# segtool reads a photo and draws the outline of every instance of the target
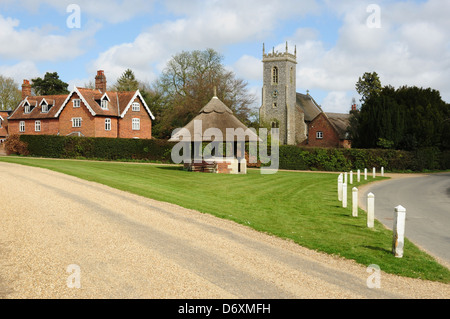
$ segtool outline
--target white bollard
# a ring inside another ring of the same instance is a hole
[[[350,184],[353,184],[353,171],[350,171],[349,174],[349,178]]]
[[[342,201],[342,191],[343,177],[342,173],[341,173],[338,178],[338,200],[341,201]]]
[[[342,207],[345,208],[347,207],[347,185],[348,184],[344,183],[343,184],[342,190],[343,188],[343,194]]]
[[[364,179],[367,180],[367,168],[365,168],[364,171]]]
[[[384,167],[381,167],[381,177],[384,177]]]
[[[373,193],[369,193],[367,197],[367,227],[369,228],[373,228],[374,226],[374,206],[375,196]]]
[[[344,175],[344,183],[347,184],[348,179],[347,172],[345,172]]]
[[[353,187],[352,192],[352,216],[354,217],[358,217],[358,189],[355,187]]]
[[[405,231],[406,209],[400,205],[396,207],[395,206],[394,215],[393,238],[393,253],[395,257],[401,258],[403,257],[404,239]]]
[[[376,169],[377,168],[373,167],[373,178],[376,178]]]
[[[357,172],[357,181],[359,184],[360,180],[360,169],[358,169]]]

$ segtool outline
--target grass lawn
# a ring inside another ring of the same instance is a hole
[[[358,218],[351,217],[351,188],[364,183],[355,183],[348,188],[348,208],[343,208],[337,198],[337,174],[288,172],[282,171],[272,175],[261,175],[259,170],[249,170],[247,175],[229,175],[185,172],[179,166],[173,166],[86,161],[42,159],[15,157],[0,157],[0,161],[15,163],[45,168],[103,184],[122,190],[157,200],[168,202],[223,218],[229,219],[257,230],[292,240],[305,247],[354,260],[364,265],[377,264],[383,271],[409,277],[450,283],[450,270],[439,264],[431,257],[406,239],[404,258],[395,258],[391,252],[392,233],[376,220],[374,229],[367,229],[366,224],[366,213],[360,209]]]

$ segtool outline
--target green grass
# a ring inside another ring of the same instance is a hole
[[[349,208],[343,208],[337,198],[337,174],[288,172],[281,172],[271,175],[261,175],[259,170],[249,170],[248,175],[232,175],[197,173],[187,172],[176,166],[153,165],[112,162],[57,160],[14,157],[1,157],[0,161],[15,163],[45,168],[103,184],[146,197],[175,204],[219,217],[229,219],[257,230],[288,239],[308,248],[354,260],[363,265],[377,264],[384,272],[410,277],[450,283],[450,270],[436,262],[433,258],[406,239],[404,258],[395,258],[391,252],[392,232],[376,220],[374,229],[366,228],[366,213],[360,209],[358,218],[351,217],[351,186],[348,190]],[[365,182],[352,185],[357,187]]]

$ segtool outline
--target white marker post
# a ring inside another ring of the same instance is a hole
[[[365,168],[364,171],[364,179],[367,180],[367,168]]]
[[[399,205],[400,206],[395,207],[394,214],[393,238],[393,253],[395,257],[402,258],[403,256],[404,240],[405,230],[406,210],[403,206]]]
[[[357,181],[359,184],[360,180],[360,169],[358,169],[357,172]]]
[[[375,196],[373,193],[369,193],[367,197],[367,227],[369,228],[373,228],[374,226],[374,206]]]
[[[348,179],[347,172],[345,172],[344,175],[344,183],[347,184],[348,182],[347,183]]]
[[[354,217],[358,217],[358,189],[355,187],[353,187],[352,192],[352,216]]]
[[[342,190],[343,178],[343,174],[341,173],[338,178],[338,200],[341,201],[342,201]]]
[[[353,184],[353,171],[351,171],[350,170],[349,175],[350,184]]]
[[[342,207],[345,208],[347,207],[347,185],[348,184],[344,183],[343,184],[342,190],[343,188],[343,194]]]
[[[375,180],[376,176],[376,169],[377,168],[373,167],[373,177]]]
[[[384,177],[384,167],[381,167],[381,177]]]

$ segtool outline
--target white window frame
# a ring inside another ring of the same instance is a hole
[[[36,120],[35,123],[35,132],[41,132],[41,122],[40,120]]]
[[[132,118],[132,130],[136,131],[139,130],[140,130],[140,118]]]
[[[105,121],[105,131],[111,131],[111,120],[110,118],[106,118]]]
[[[31,111],[31,106],[27,103],[26,105],[25,103],[24,112],[26,113],[30,113]]]
[[[81,99],[73,99],[73,106],[74,108],[78,108],[81,107]]]
[[[80,117],[75,117],[77,118],[73,118],[71,119],[72,123],[72,127],[75,128],[80,128],[82,123],[82,118]]]
[[[48,110],[48,105],[44,103],[42,105],[42,113],[48,113],[49,109]],[[45,106],[45,110],[44,108]]]
[[[20,121],[19,124],[19,132],[25,132],[25,121]]]
[[[317,131],[316,134],[316,139],[323,139],[323,131]]]
[[[137,102],[133,102],[132,105],[132,111],[140,111],[140,104]]]
[[[101,109],[106,110],[108,109],[108,101],[107,99],[103,99],[102,101],[101,99]]]

